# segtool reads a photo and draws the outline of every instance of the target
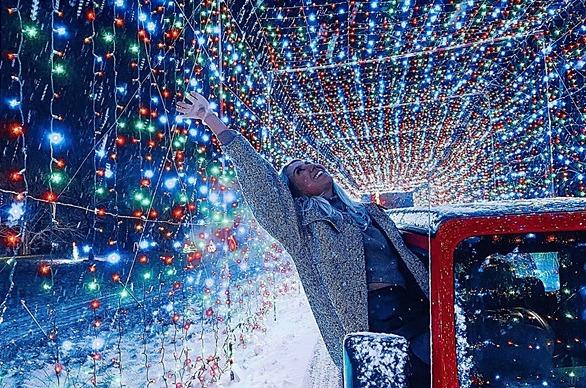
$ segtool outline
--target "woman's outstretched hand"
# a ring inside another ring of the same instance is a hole
[[[179,112],[181,117],[193,119],[199,119],[205,121],[206,116],[213,114],[209,107],[209,102],[201,94],[194,92],[190,92],[185,95],[185,99],[190,103],[184,102],[177,102],[176,106],[177,112]]]
[[[179,114],[177,117],[193,119],[199,119],[213,131],[217,135],[218,135],[228,129],[226,126],[210,108],[209,103],[205,97],[198,93],[194,92],[190,92],[185,95],[186,102],[177,102],[176,109]]]

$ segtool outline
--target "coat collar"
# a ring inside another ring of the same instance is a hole
[[[382,230],[387,237],[395,244],[394,238],[397,236],[398,231],[395,226],[393,222],[380,206],[374,203],[370,203],[366,205],[368,213],[371,217],[371,221],[376,223]]]
[[[369,215],[376,220],[379,224],[380,226],[382,221],[383,223],[388,218],[382,209],[377,205],[373,203],[370,203],[366,205],[367,210]]]

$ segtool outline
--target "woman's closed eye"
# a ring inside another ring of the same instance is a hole
[[[305,170],[305,166],[309,165],[310,164],[309,162],[305,162],[303,166],[304,167],[296,167],[294,170],[294,174],[298,174],[302,171]]]

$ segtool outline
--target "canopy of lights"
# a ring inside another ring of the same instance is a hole
[[[396,191],[432,192],[426,192],[420,200],[438,203],[484,199],[504,199],[561,195],[584,195],[584,98],[583,83],[585,15],[583,2],[435,2],[357,1],[319,2],[301,1],[279,6],[258,3],[232,12],[236,23],[246,36],[254,36],[252,47],[263,47],[254,55],[260,65],[269,68],[265,123],[270,145],[281,154],[318,160],[326,165],[349,190],[356,194]]]
[[[190,90],[204,94],[223,121],[240,132],[279,169],[290,157],[320,161],[355,198],[391,192],[411,192],[419,205],[467,201],[586,195],[586,92],[584,88],[586,33],[584,1],[392,1],[138,0],[6,0],[1,8],[0,225],[3,257],[0,263],[0,325],[4,325],[0,377],[18,385],[35,377],[58,383],[120,384],[136,377],[148,382],[214,381],[230,374],[240,346],[263,334],[260,319],[273,311],[277,295],[294,286],[289,259],[255,223],[239,193],[234,170],[213,135],[198,121],[176,119],[175,105]],[[140,360],[124,352],[126,348],[140,345]],[[196,334],[204,349],[188,352]],[[61,260],[79,260],[79,264],[65,266]],[[22,256],[42,257],[35,261],[18,260]]]

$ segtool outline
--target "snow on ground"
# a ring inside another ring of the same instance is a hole
[[[303,289],[299,289],[288,294],[280,296],[276,303],[276,316],[269,315],[270,322],[265,322],[267,330],[263,337],[256,339],[254,346],[240,350],[236,356],[237,360],[234,369],[240,380],[234,384],[240,387],[264,387],[269,388],[304,387],[337,387],[336,381],[338,380],[337,369],[333,364],[323,343]]]
[[[86,343],[91,343],[93,348],[101,351],[100,360],[95,363],[87,356],[86,360],[67,363],[57,379],[49,352],[41,352],[38,361],[44,366],[38,369],[34,366],[39,364],[23,365],[22,375],[0,378],[0,386],[55,387],[83,387],[96,385],[102,387],[157,387],[180,388],[186,387],[203,388],[285,388],[290,387],[315,388],[336,388],[340,386],[340,377],[326,350],[307,300],[298,279],[294,275],[289,287],[276,294],[275,302],[269,311],[255,315],[258,319],[255,330],[244,333],[245,340],[234,346],[232,371],[235,379],[230,380],[230,373],[225,368],[218,382],[213,382],[218,370],[215,366],[226,365],[226,356],[219,354],[217,363],[204,360],[218,345],[214,344],[210,334],[203,337],[189,329],[189,335],[173,326],[162,332],[149,334],[147,342],[141,343],[136,334],[121,337],[119,346],[107,346],[101,337],[85,337],[77,343],[65,342],[61,348],[62,358],[79,348],[82,355]],[[203,362],[198,355],[204,355]]]

